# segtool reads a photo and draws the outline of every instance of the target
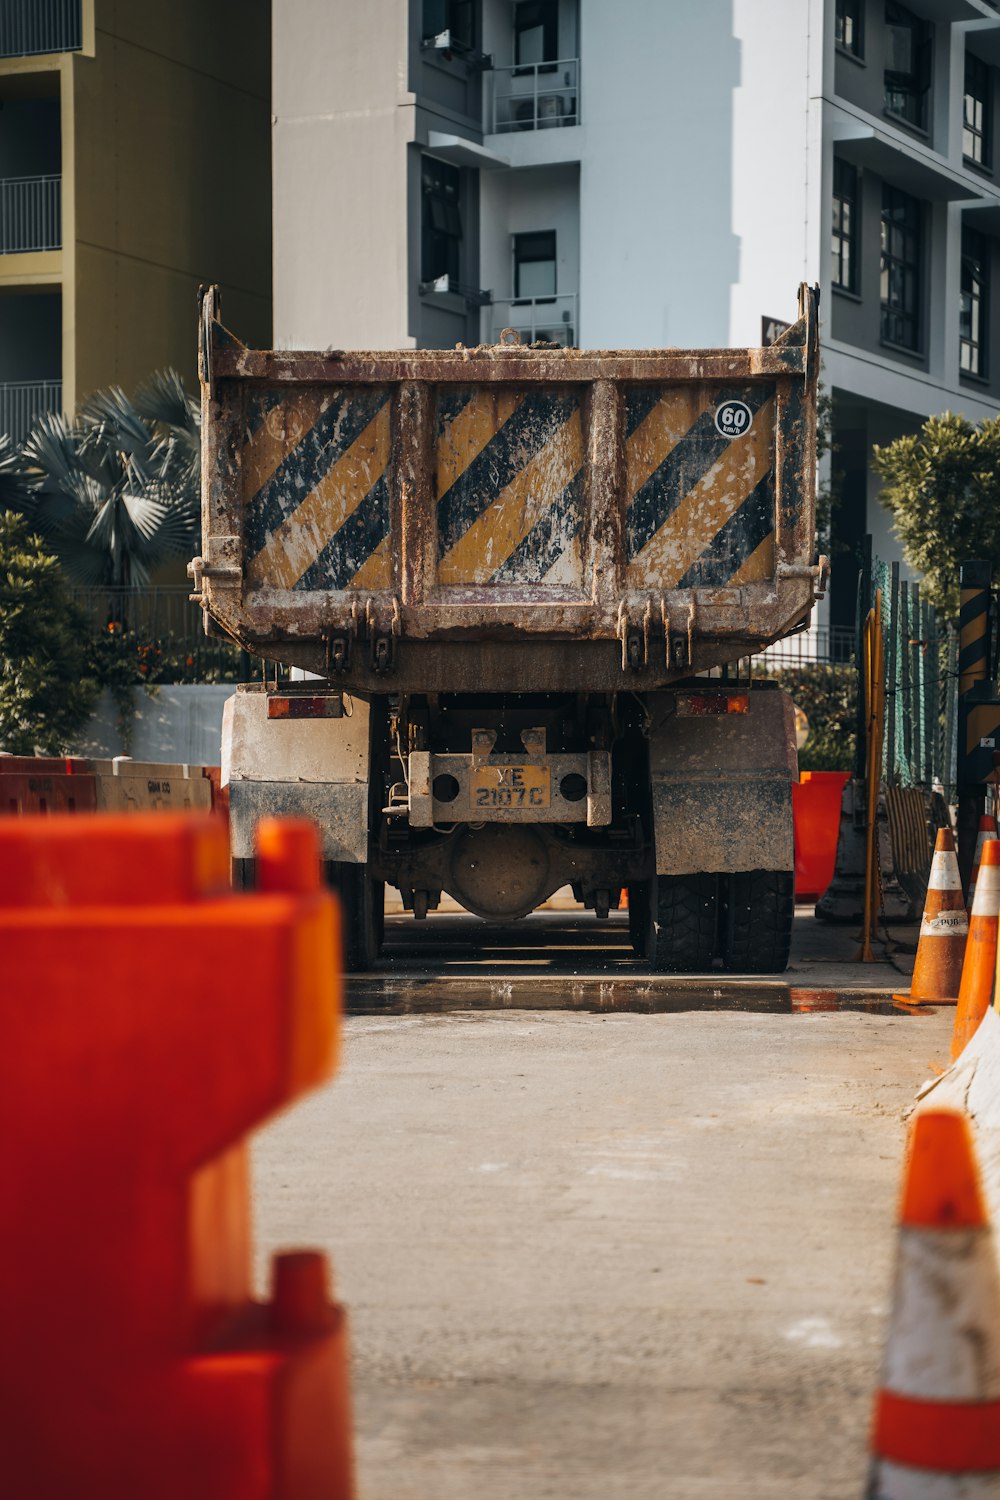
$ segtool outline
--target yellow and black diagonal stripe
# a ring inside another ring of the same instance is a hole
[[[437,410],[436,459],[438,506],[438,582],[448,585],[544,584],[580,587],[582,576],[579,536],[581,520],[583,445],[579,392],[550,386],[535,390],[479,387],[439,392]]]
[[[959,691],[964,694],[976,683],[986,680],[989,669],[989,640],[991,575],[989,564],[981,561],[971,561],[963,564],[961,570],[960,613],[960,647],[959,662],[960,680]]]
[[[389,537],[389,495],[390,413],[388,389],[376,387],[334,389],[308,388],[293,394],[266,391],[250,398],[242,457],[246,575],[251,586],[301,590],[389,587],[393,578]]]
[[[687,588],[748,583],[767,579],[774,573],[774,389],[756,384],[724,391],[716,387],[631,387],[625,396],[628,583],[633,588]],[[715,414],[725,402],[736,399],[746,404],[754,415],[749,431],[736,438],[723,437],[715,426]]]
[[[967,783],[982,783],[992,774],[994,767],[994,754],[1000,751],[1000,705],[988,684],[983,684],[984,701],[975,701],[975,694],[961,705],[965,726],[964,755],[959,762],[959,781]]]

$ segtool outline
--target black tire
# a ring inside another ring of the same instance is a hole
[[[384,937],[384,883],[370,876],[365,866],[344,863],[328,862],[325,867],[327,883],[336,891],[340,899],[342,912],[342,940],[344,965],[346,972],[366,972],[378,961]]]
[[[256,876],[255,865],[255,859],[251,858],[231,858],[231,883],[234,890],[248,891],[254,888]]]
[[[794,872],[750,871],[730,874],[726,880],[722,951],[723,964],[728,971],[757,974],[780,973],[787,967],[790,951],[794,913]]]
[[[715,874],[699,873],[679,876],[658,876],[654,884],[656,905],[654,966],[658,971],[668,973],[691,973],[711,970],[715,951],[718,911],[718,878]]]
[[[645,962],[652,962],[655,952],[656,932],[653,905],[653,892],[656,882],[631,883],[627,888],[630,938],[633,950],[638,958]]]

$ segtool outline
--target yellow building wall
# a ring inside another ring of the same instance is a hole
[[[172,364],[196,390],[196,294],[199,283],[220,282],[226,321],[249,343],[268,348],[271,338],[270,12],[269,0],[169,0],[95,0],[94,54],[71,55],[72,114],[72,181],[67,183],[73,227],[72,274],[64,276],[64,349],[74,368],[64,371],[64,385],[77,401],[97,387],[115,383],[130,391],[153,370]]]

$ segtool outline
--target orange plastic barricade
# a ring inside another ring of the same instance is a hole
[[[800,781],[792,786],[795,858],[795,891],[797,900],[816,900],[825,892],[833,877],[837,849],[843,789],[850,777],[849,772],[807,772],[800,772]]]
[[[0,757],[0,816],[28,813],[87,812],[97,810],[96,778],[91,772],[89,762],[69,757],[20,757],[4,755]]]
[[[276,1257],[268,1303],[252,1298],[246,1133],[332,1072],[338,1051],[339,941],[335,903],[320,887],[318,842],[311,824],[262,823],[257,850],[260,890],[254,895],[228,894],[228,850],[222,823],[209,816],[154,814],[4,820],[0,830],[0,1253],[0,1410],[3,1414],[0,1477],[2,1493],[25,1500],[339,1500],[352,1494],[346,1331],[343,1311],[329,1300],[325,1258],[309,1250]]]

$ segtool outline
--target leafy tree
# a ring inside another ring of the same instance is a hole
[[[921,573],[921,593],[947,618],[957,623],[959,608],[959,568],[962,561],[973,558],[989,559],[995,574],[1000,574],[1000,529],[996,526],[1000,505],[1000,417],[983,420],[977,427],[961,416],[949,413],[930,417],[916,434],[901,437],[884,447],[874,447],[872,463],[884,485],[880,498],[892,515],[908,564]]]
[[[82,586],[135,589],[146,585],[154,568],[172,557],[189,558],[197,548],[200,504],[199,411],[175,372],[167,370],[150,377],[131,402],[117,386],[95,393],[79,407],[75,421],[47,413],[38,418],[23,450],[22,482],[27,488],[18,505],[62,563],[70,580]]]
[[[68,597],[58,561],[45,552],[41,538],[32,534],[23,518],[11,511],[0,513],[0,747],[13,754],[62,753],[92,713],[99,687],[89,671],[85,621]]]

